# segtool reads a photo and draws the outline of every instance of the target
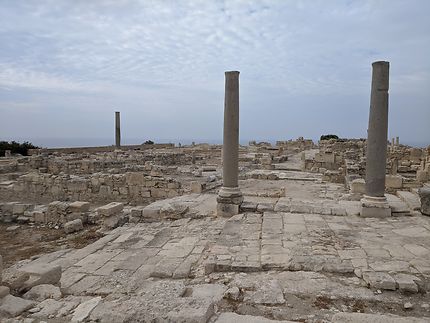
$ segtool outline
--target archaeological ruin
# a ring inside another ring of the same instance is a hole
[[[279,140],[275,144],[252,141],[246,146],[239,144],[239,71],[225,72],[224,125],[222,146],[199,143],[188,145],[160,144],[124,145],[121,141],[120,111],[115,112],[114,145],[105,147],[34,149],[26,157],[9,153],[0,158],[0,322],[218,322],[430,322],[430,148],[415,148],[387,138],[388,116],[389,62],[373,62],[368,131],[365,139],[328,139],[317,142],[302,137],[295,140]]]

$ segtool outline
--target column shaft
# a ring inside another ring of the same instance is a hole
[[[121,139],[120,122],[120,112],[116,111],[115,114],[115,144],[118,149],[121,145]]]
[[[385,189],[385,180],[387,153],[388,112],[388,99],[389,77],[389,62],[376,62],[372,64],[373,69],[372,78],[371,98],[370,107],[368,133],[366,164],[366,195],[373,197],[384,197]]]
[[[223,186],[231,188],[238,187],[238,160],[239,138],[239,72],[234,71],[225,73],[225,91],[224,114],[223,148]]]

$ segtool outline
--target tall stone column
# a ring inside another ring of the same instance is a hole
[[[373,64],[371,95],[366,156],[366,194],[362,200],[361,216],[366,217],[382,217],[391,216],[391,210],[384,195],[385,191],[386,164],[387,160],[387,144],[388,122],[388,110],[389,68],[389,62],[380,61]]]
[[[115,146],[118,148],[120,148],[121,144],[121,139],[120,122],[120,113],[121,112],[117,111],[115,113]]]
[[[223,185],[218,193],[217,202],[217,212],[219,216],[231,216],[239,213],[239,206],[243,201],[243,197],[238,185],[239,134],[239,71],[231,71],[225,73],[225,91],[224,114],[223,150],[222,152],[223,170]]]
[[[400,143],[399,142],[399,138],[397,135],[396,140],[396,144],[398,147]]]

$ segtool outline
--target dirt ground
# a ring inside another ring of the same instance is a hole
[[[29,259],[34,256],[59,250],[71,248],[81,248],[97,240],[103,236],[100,232],[95,232],[100,228],[97,226],[87,226],[84,230],[74,234],[66,234],[61,228],[57,229],[53,228],[27,225],[19,225],[19,228],[12,231],[7,231],[7,228],[13,225],[0,223],[0,254],[3,258],[3,266],[8,267],[20,260]]]

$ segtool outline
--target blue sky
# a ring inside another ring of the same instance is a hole
[[[0,0],[0,139],[27,139],[46,146],[47,137],[83,145],[83,139],[96,143],[114,143],[114,111],[121,111],[122,135],[125,142],[159,138],[165,139],[216,140],[222,137],[224,70],[240,70],[240,137],[247,140],[287,139],[300,137],[317,138],[322,134],[334,133],[344,137],[366,137],[370,96],[371,62],[378,60],[390,60],[390,104],[389,137],[398,136],[404,142],[430,144],[430,0],[407,0],[352,1],[330,0],[187,1],[57,0],[18,1]]]

